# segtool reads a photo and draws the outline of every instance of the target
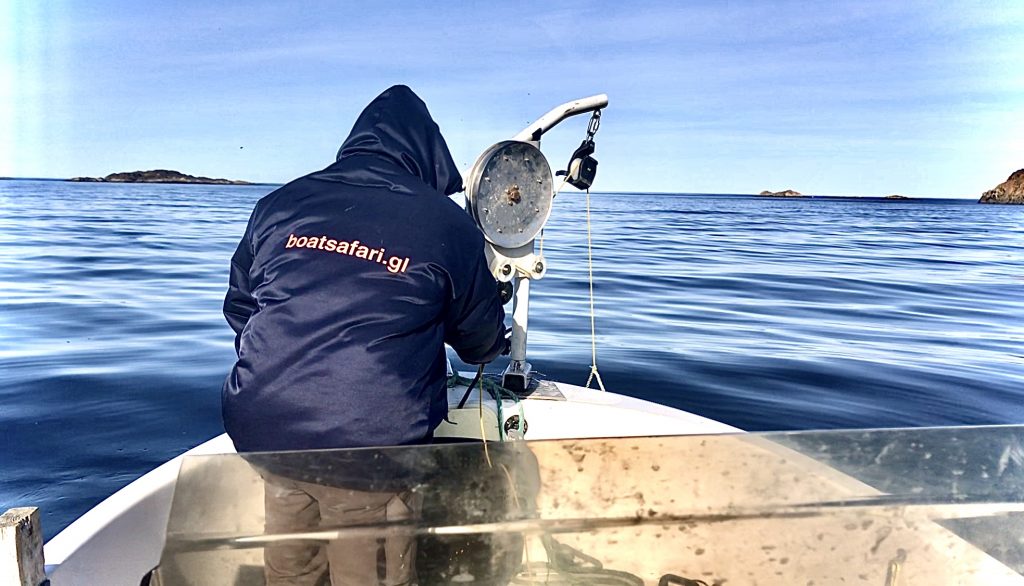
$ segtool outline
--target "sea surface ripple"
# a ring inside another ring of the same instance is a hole
[[[1024,206],[987,206],[964,200],[780,199],[721,195],[593,194],[591,204],[598,367],[609,389],[699,413],[750,430],[1024,423]],[[255,201],[273,186],[120,185],[0,180],[0,507],[41,506],[48,538],[131,479],[221,431],[220,385],[233,359],[232,336],[220,313],[229,261]],[[533,287],[529,357],[537,370],[551,378],[583,385],[591,365],[585,193],[561,193],[542,243],[550,273]]]

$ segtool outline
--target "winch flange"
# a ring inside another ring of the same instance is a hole
[[[540,149],[531,143],[519,141],[502,141],[485,150],[473,167],[467,182],[466,194],[469,211],[487,240],[498,247],[509,249],[523,246],[533,241],[543,228],[551,213],[553,194],[551,169]]]

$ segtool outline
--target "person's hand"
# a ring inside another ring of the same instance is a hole
[[[513,299],[514,291],[513,284],[510,282],[497,282],[499,297],[503,306]]]

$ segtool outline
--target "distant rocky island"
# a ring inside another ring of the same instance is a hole
[[[140,171],[113,173],[103,177],[76,177],[68,180],[75,182],[99,182],[122,183],[174,183],[197,184],[242,185],[250,185],[251,183],[244,181],[194,176],[171,170],[150,170],[148,171]]]
[[[1007,180],[991,190],[984,192],[979,200],[979,203],[1018,204],[1024,204],[1024,169],[1020,169],[1010,175]]]
[[[807,197],[802,194],[794,190],[786,190],[777,192],[773,192],[766,190],[759,193],[759,196],[770,197]]]
[[[913,199],[911,198],[906,196],[895,194],[891,195],[889,195],[884,197],[883,199],[894,200],[904,200]]]

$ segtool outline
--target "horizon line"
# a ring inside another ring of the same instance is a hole
[[[764,196],[757,193],[740,193],[727,191],[719,192],[663,191],[644,190],[634,191],[613,190],[603,191],[597,190],[590,193],[605,195],[613,195],[618,194],[629,195],[700,196],[718,196],[757,197],[776,200],[785,199],[820,199],[824,198],[845,199],[889,199],[891,195],[846,195],[824,194],[802,194],[798,196]],[[216,185],[220,187],[281,187],[289,182],[254,182],[243,180],[237,181],[247,181],[243,184],[232,184],[153,182],[109,182],[118,185],[136,185],[140,184],[155,185]],[[923,199],[936,200],[978,200],[982,196],[929,196],[925,195],[905,196],[898,198],[891,198],[894,201],[919,200]],[[70,178],[46,177],[22,177],[0,176],[0,181],[46,181],[76,183]],[[463,193],[458,191],[455,195]]]

